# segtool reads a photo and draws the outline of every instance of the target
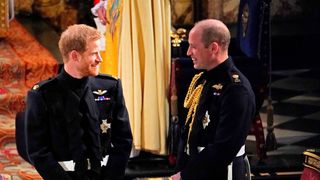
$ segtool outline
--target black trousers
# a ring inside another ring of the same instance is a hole
[[[233,160],[232,167],[232,180],[245,180],[249,179],[250,174],[248,174],[246,164],[245,158],[246,156],[244,155],[242,156],[237,157]]]
[[[115,176],[106,166],[102,166],[100,175],[98,175],[95,173],[89,170],[88,170],[84,173],[83,174],[85,175],[80,176],[74,171],[69,171],[67,172],[68,174],[72,179],[73,180],[124,180],[124,177],[122,176]]]
[[[69,171],[67,172],[70,177],[72,178],[70,179],[77,180],[103,180],[103,178],[102,178],[93,172],[89,170],[85,171],[87,172],[82,173],[82,175],[78,175],[75,171]]]

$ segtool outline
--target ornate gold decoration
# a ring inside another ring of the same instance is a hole
[[[320,156],[316,154],[313,150],[310,149],[308,150],[303,153],[305,157],[305,159],[303,163],[304,166],[312,169],[320,173]]]
[[[189,125],[189,129],[188,133],[187,144],[189,143],[190,134],[191,134],[197,108],[203,87],[206,82],[195,87],[199,78],[200,78],[203,73],[202,72],[200,73],[195,75],[192,80],[188,89],[184,102],[184,106],[185,108],[189,108],[185,124],[186,126],[189,122],[192,115],[192,119],[190,124]]]
[[[180,42],[181,44],[182,40],[186,38],[186,29],[180,28],[175,31],[171,31],[171,38],[172,46],[175,47],[180,47]]]

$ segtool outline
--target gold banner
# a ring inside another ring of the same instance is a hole
[[[119,45],[119,41],[121,28],[122,16],[122,6],[123,8],[122,0],[109,0],[107,6],[106,15],[107,19],[105,39],[106,39],[105,44],[106,42],[106,48],[105,52],[102,52],[101,55],[103,59],[103,61],[100,67],[100,72],[103,73],[109,74],[114,76],[118,76],[118,63]]]

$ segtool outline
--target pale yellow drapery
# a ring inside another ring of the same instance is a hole
[[[171,24],[170,15],[170,4],[169,0],[123,0],[122,28],[120,38],[119,61],[119,77],[122,79],[125,99],[128,110],[134,138],[134,145],[136,149],[140,149],[160,154],[166,154],[167,150],[166,141],[167,135],[169,111],[167,98],[169,81],[170,57],[170,28]]]

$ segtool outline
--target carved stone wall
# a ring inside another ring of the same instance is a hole
[[[191,25],[198,21],[202,19],[211,18],[219,19],[226,23],[236,23],[238,14],[238,7],[241,0],[171,0],[172,12],[172,25]],[[272,20],[277,21],[299,20],[312,19],[320,20],[320,0],[271,0],[271,16]]]
[[[207,18],[213,18],[221,20],[226,23],[235,23],[237,20],[238,11],[238,7],[240,2],[239,0],[206,0],[208,5],[207,6],[205,10],[207,13]]]
[[[171,0],[171,16],[172,24],[175,25],[190,25],[194,23],[194,11],[193,0]]]
[[[312,1],[308,0],[273,0],[271,6],[271,15],[274,21],[289,21],[293,20],[295,21],[304,20],[320,20],[320,1],[316,0]]]

